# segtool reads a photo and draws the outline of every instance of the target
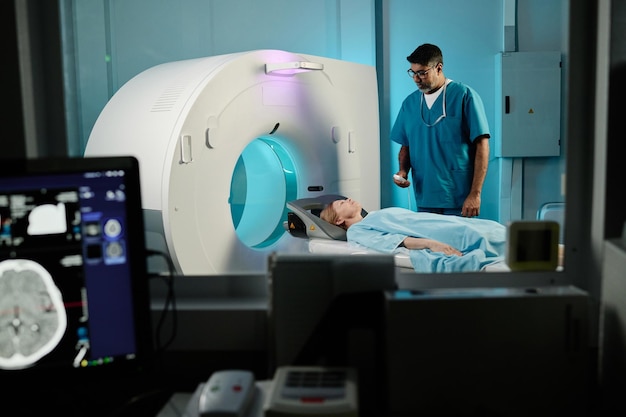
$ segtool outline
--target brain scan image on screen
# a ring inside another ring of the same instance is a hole
[[[28,235],[41,235],[65,233],[67,231],[66,222],[66,215],[65,204],[60,203],[56,205],[46,204],[32,209],[29,218],[29,223],[27,231]]]
[[[33,261],[21,259],[12,259],[0,261],[0,369],[21,369],[31,367],[39,360],[51,352],[60,342],[67,327],[67,318],[61,293],[55,284],[49,272],[39,264]]]

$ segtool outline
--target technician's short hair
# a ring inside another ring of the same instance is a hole
[[[417,64],[425,66],[429,65],[433,65],[439,63],[443,63],[443,57],[442,52],[438,46],[431,44],[426,43],[419,46],[407,57],[407,61],[413,64]]]

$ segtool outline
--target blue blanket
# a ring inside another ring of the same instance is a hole
[[[486,266],[496,262],[503,262],[505,258],[506,242],[506,226],[492,220],[416,212],[403,208],[391,207],[369,213],[363,220],[351,226],[346,233],[348,241],[385,253],[394,253],[406,237],[429,238],[448,244],[462,252],[463,256],[447,255],[427,249],[408,251],[415,272],[451,272],[480,271]]]

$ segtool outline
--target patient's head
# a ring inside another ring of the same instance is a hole
[[[354,200],[348,198],[346,199],[338,199],[327,205],[320,213],[320,218],[332,224],[340,227],[346,230],[353,224],[362,220],[362,208],[360,203]]]

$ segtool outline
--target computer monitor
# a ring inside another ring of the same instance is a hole
[[[143,217],[141,204],[138,162],[134,157],[56,158],[1,161],[0,169],[0,384],[15,387],[21,382],[54,384],[58,377],[67,376],[78,382],[106,375],[119,375],[148,368],[153,360],[153,351]]]

